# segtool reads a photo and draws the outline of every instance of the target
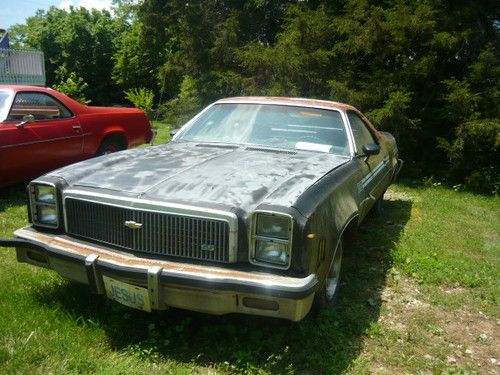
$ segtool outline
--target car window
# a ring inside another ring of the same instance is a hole
[[[216,104],[203,113],[188,129],[179,136],[177,140],[204,142],[218,142],[256,145],[333,153],[343,155],[349,155],[349,150],[345,128],[340,111],[281,105],[251,104]]]
[[[9,121],[22,121],[25,115],[33,115],[36,121],[45,120],[62,119],[72,117],[72,113],[61,103],[51,96],[47,94],[35,92],[21,92],[16,95],[7,119]]]
[[[9,109],[9,105],[11,100],[12,92],[8,90],[0,90],[0,122],[4,120],[7,116],[8,111]]]
[[[365,123],[355,112],[351,111],[347,111],[348,118],[350,123],[353,134],[354,139],[358,153],[363,153],[362,149],[363,145],[368,144],[372,144],[377,143],[375,139]]]

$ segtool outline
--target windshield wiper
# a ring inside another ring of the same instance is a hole
[[[231,149],[235,149],[240,147],[240,145],[234,144],[221,143],[201,142],[197,142],[196,147],[211,147],[218,148]]]

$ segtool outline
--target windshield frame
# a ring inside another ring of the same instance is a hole
[[[4,92],[8,95],[6,100],[5,103],[4,107],[0,107],[0,123],[4,123],[7,118],[11,108],[15,94],[14,90],[4,88],[0,88],[0,92]]]
[[[300,151],[320,153],[325,153],[325,152],[313,150],[306,150],[277,146],[264,145],[253,143],[241,143],[217,141],[199,141],[180,139],[181,136],[192,127],[197,120],[213,107],[218,105],[233,104],[262,105],[301,108],[306,108],[326,110],[334,112],[338,112],[341,116],[349,149],[349,155],[344,155],[332,153],[330,154],[333,155],[347,157],[355,157],[354,145],[351,130],[349,127],[345,111],[339,108],[334,108],[316,105],[298,104],[298,105],[286,103],[268,103],[257,101],[239,101],[232,103],[218,102],[213,103],[206,107],[186,123],[176,132],[171,141],[178,142],[189,142],[203,144],[219,144],[241,146],[252,146],[273,149],[279,149],[293,151]]]

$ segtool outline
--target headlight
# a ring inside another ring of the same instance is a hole
[[[57,190],[55,186],[48,183],[39,183],[35,182],[30,184],[29,188],[30,194],[30,201],[33,225],[51,228],[57,228],[59,225],[59,220],[57,196]]]
[[[293,219],[288,215],[278,213],[266,212],[256,212],[252,219],[252,227],[250,235],[250,263],[276,268],[286,269],[290,266]]]
[[[55,207],[49,206],[37,206],[37,218],[40,223],[52,225],[56,225],[57,223],[57,211]]]
[[[272,215],[261,214],[257,216],[257,225],[256,234],[259,236],[265,236],[283,239],[288,239],[289,237],[290,221],[288,217],[283,217]]]
[[[269,241],[261,240],[257,240],[255,246],[255,259],[261,261],[275,264],[284,265],[288,264],[289,258],[289,249],[288,244],[282,243],[278,243]]]
[[[53,186],[45,185],[34,185],[35,198],[37,202],[50,203],[56,204],[56,190]]]

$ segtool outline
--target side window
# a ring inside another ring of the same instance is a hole
[[[358,153],[362,152],[362,146],[366,144],[371,144],[376,143],[375,139],[365,123],[355,112],[349,111],[348,110],[347,114],[351,127],[353,133],[354,139]]]
[[[36,121],[45,120],[62,119],[72,117],[72,113],[63,105],[58,101],[49,95],[43,93],[33,92],[21,92],[16,95],[11,109],[7,118],[7,121],[21,121],[25,115],[33,115]]]

